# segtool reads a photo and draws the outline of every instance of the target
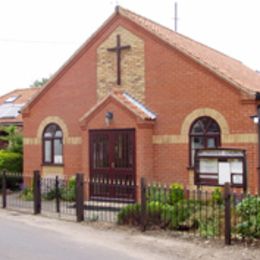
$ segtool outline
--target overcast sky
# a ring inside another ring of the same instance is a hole
[[[142,15],[170,28],[174,29],[174,0],[67,0],[0,0],[0,95],[17,88],[29,87],[35,80],[44,77],[48,77],[56,72],[62,65],[93,32],[113,13],[116,2],[124,7]],[[255,70],[260,70],[260,0],[178,0],[178,32],[190,37],[237,59]]]

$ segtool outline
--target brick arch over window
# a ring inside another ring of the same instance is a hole
[[[68,142],[69,138],[69,133],[67,125],[65,123],[60,117],[56,116],[49,116],[51,117],[46,117],[40,124],[37,131],[37,139],[40,140],[42,139],[42,137],[44,130],[48,124],[54,123],[58,125],[61,129],[63,133],[63,144],[66,144]]]
[[[181,127],[181,136],[185,136],[186,140],[188,140],[190,129],[191,126],[196,119],[202,117],[206,116],[210,117],[215,120],[218,124],[220,128],[221,133],[222,137],[223,135],[227,135],[230,133],[228,124],[225,118],[221,113],[216,110],[209,108],[201,108],[193,111],[193,112],[186,116]]]

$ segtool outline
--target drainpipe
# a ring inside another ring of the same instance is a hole
[[[257,116],[258,120],[257,125],[258,144],[257,143],[258,147],[258,165],[257,169],[258,173],[258,194],[260,194],[260,105],[258,105],[257,108]],[[256,92],[255,99],[256,101],[260,101],[260,92]]]

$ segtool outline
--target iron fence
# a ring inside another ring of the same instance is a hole
[[[76,208],[75,204],[76,202],[75,177],[69,178],[71,179],[66,178],[62,178],[58,176],[54,176],[56,177],[41,178],[40,182],[41,204],[41,213],[47,215],[55,215],[59,217],[66,217],[70,216],[74,219],[76,216]]]
[[[1,173],[1,187],[2,191],[1,195],[2,207],[21,211],[31,213],[33,212],[33,199],[32,195],[29,194],[31,190],[32,189],[28,188],[32,186],[32,180],[33,180],[30,175],[25,175],[27,174],[22,175],[21,173],[13,173],[5,172],[5,171]]]
[[[69,178],[53,177],[41,177],[39,172],[35,171],[33,176],[24,174],[2,172],[0,176],[1,180],[1,199],[2,207],[37,214],[42,214],[81,221],[99,221],[138,226],[142,231],[155,228],[174,231],[180,233],[185,232],[196,237],[223,239],[228,246],[233,241],[244,241],[260,239],[260,196],[256,195],[233,192],[227,183],[223,189],[218,188],[212,191],[192,190],[186,189],[180,184],[167,185],[155,184],[147,184],[142,177],[140,187],[126,180],[120,188],[118,181],[110,182],[99,180],[84,179],[83,174],[77,174]],[[91,194],[92,189],[100,191],[108,189],[122,189],[117,197],[105,196],[105,192]],[[136,202],[131,198],[125,196],[127,188],[131,193],[132,197],[135,189]]]
[[[119,224],[137,225],[141,227],[142,231],[149,229],[159,228],[166,230],[171,230],[177,232],[187,232],[192,235],[208,238],[220,238],[225,237],[223,233],[225,222],[224,216],[225,208],[221,191],[213,192],[197,190],[192,190],[184,189],[179,183],[171,186],[156,184],[146,184],[142,180],[141,191],[141,198],[140,203],[129,205],[120,211],[118,215],[118,220]]]

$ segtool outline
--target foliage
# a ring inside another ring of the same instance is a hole
[[[9,172],[22,172],[23,164],[23,158],[21,154],[16,152],[8,151],[4,150],[0,150],[0,170],[6,170]]]
[[[22,191],[21,195],[21,199],[25,200],[26,201],[33,201],[33,191],[32,187],[25,187]]]
[[[21,187],[23,180],[22,174],[11,174],[7,173],[6,182],[6,188],[9,190],[13,191],[17,191],[21,189]],[[0,189],[2,189],[2,173],[1,171],[0,178]],[[0,152],[1,154],[1,150]]]
[[[153,225],[159,225],[164,228],[173,229],[182,229],[184,224],[184,222],[190,215],[190,209],[188,205],[187,201],[183,201],[180,203],[175,203],[175,205],[165,204],[163,204],[159,202],[152,202],[148,203],[147,207],[148,213],[148,221]]]
[[[165,203],[168,201],[169,197],[169,193],[165,187],[162,187],[158,185],[154,184],[155,185],[150,186],[147,191],[147,200],[150,201],[156,201],[160,202]]]
[[[169,197],[169,201],[167,202],[171,205],[173,205],[178,202],[183,200],[184,198],[184,189],[183,185],[178,183],[175,183],[170,186]]]
[[[60,185],[58,193],[60,198],[65,201],[75,201],[76,197],[76,181],[75,177],[71,177],[68,182],[66,186],[65,184]],[[56,188],[54,187],[47,187],[47,192],[46,192],[42,194],[42,198],[45,200],[51,200],[55,199],[57,195],[56,192]]]
[[[117,220],[118,224],[137,225],[139,225],[141,220],[141,208],[140,204],[136,203],[138,204],[131,204],[121,209],[117,216]]]
[[[5,141],[8,143],[7,149],[8,151],[22,154],[23,152],[23,140],[21,132],[20,132],[16,126],[12,125],[4,127],[2,127],[1,130],[7,134],[4,136],[0,136],[0,140]]]
[[[221,189],[217,187],[217,189],[216,187],[212,193],[212,202],[218,205],[222,205],[224,201],[223,202],[223,197]]]
[[[43,86],[49,79],[48,78],[44,78],[43,76],[43,78],[39,80],[35,80],[31,86],[29,87],[35,88]]]
[[[207,217],[209,218],[198,221],[199,223],[199,232],[202,237],[214,237],[219,235],[220,233],[220,219],[219,219],[216,217]]]
[[[74,176],[69,179],[67,186],[66,185],[60,188],[60,195],[62,200],[67,201],[75,201],[76,199],[76,179]]]
[[[184,199],[184,190],[183,185],[178,183],[175,183],[170,186],[169,190],[165,187],[160,186],[155,184],[148,188],[148,192],[147,197],[149,201],[155,201],[168,204],[173,205]]]
[[[237,205],[236,209],[241,219],[237,225],[236,228],[237,232],[243,237],[245,237],[260,238],[260,197],[253,196],[249,196],[245,198]]]
[[[181,229],[183,224],[185,220],[189,218],[190,212],[189,201],[184,199],[184,190],[182,184],[175,183],[170,186],[169,190],[165,187],[154,185],[150,186],[147,190],[147,202],[146,206],[147,214],[147,224],[154,226],[159,226],[163,228],[174,229]],[[129,224],[136,225],[140,224],[141,216],[141,209],[140,204],[135,204],[133,205],[129,205],[124,208],[119,212],[118,217],[118,222],[121,224]]]
[[[45,200],[51,200],[55,199],[56,195],[56,191],[53,187],[53,189],[51,189],[47,192],[43,194],[42,193],[42,198]]]

